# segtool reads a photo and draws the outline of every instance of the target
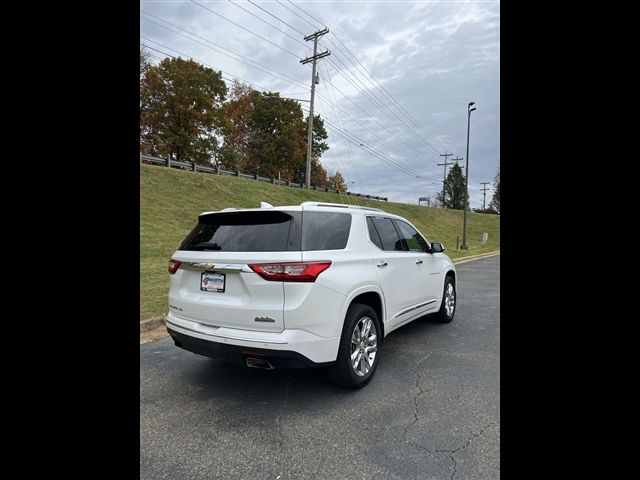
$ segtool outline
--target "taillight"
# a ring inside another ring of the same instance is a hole
[[[318,262],[290,263],[254,264],[248,265],[252,270],[266,280],[273,281],[298,282],[315,282],[316,278],[331,265],[332,261],[322,261]]]
[[[175,274],[175,273],[181,265],[181,262],[173,259],[170,259],[169,261],[168,270],[170,274]]]

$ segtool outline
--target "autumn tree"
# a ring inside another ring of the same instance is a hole
[[[489,205],[489,207],[499,213],[500,211],[500,171],[499,168],[494,180],[493,186],[494,188],[494,192],[493,197]]]
[[[219,150],[219,164],[225,168],[241,170],[248,173],[275,177],[300,183],[304,182],[306,167],[307,122],[298,103],[293,100],[283,98],[276,92],[259,92],[236,81],[231,90],[230,99],[224,106],[226,122],[224,129],[224,144]],[[325,187],[327,182],[327,173],[320,161],[320,155],[329,148],[325,141],[328,136],[322,120],[319,116],[314,116],[314,137],[312,151],[311,184]]]
[[[466,192],[465,178],[460,167],[456,162],[451,168],[444,184],[444,189],[445,199],[442,198],[442,192],[440,192],[435,196],[439,202],[444,204],[445,208],[464,210],[465,205],[467,209],[469,205],[469,198]]]
[[[165,58],[157,66],[145,65],[146,72],[142,70],[143,56],[141,51],[140,117],[141,139],[141,152],[162,157],[169,157],[178,161],[195,162],[201,164],[210,164],[219,149],[225,119],[222,113],[222,104],[225,99],[227,90],[219,72],[191,60]]]
[[[328,134],[324,125],[324,120],[318,115],[314,115],[313,122],[312,148],[311,165],[311,172],[310,181],[312,185],[316,185],[326,189],[328,180],[327,172],[320,160],[321,156],[329,147],[326,141],[328,138]],[[305,153],[302,174],[298,174],[298,181],[303,182],[305,178],[306,166],[306,162],[308,115],[304,123],[304,140]]]
[[[345,180],[342,174],[338,170],[334,174],[328,177],[328,187],[334,190],[341,192],[347,192],[347,185]]]

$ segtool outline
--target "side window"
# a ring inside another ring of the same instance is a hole
[[[366,218],[369,235],[370,240],[377,246],[382,250],[383,249],[383,245],[379,235],[373,223],[373,219],[370,217]]]
[[[347,244],[350,232],[352,215],[345,213],[337,213],[327,212],[305,211],[302,216],[302,251],[331,250],[344,249]]]
[[[401,238],[393,224],[392,220],[388,218],[377,217],[372,219],[374,225],[376,230],[379,235],[384,251],[407,251],[406,243]]]
[[[424,252],[428,250],[427,244],[423,237],[415,229],[405,222],[396,220],[396,224],[398,228],[399,232],[401,236],[405,240],[408,247],[409,251],[414,252]]]

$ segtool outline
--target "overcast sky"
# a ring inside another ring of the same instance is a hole
[[[312,42],[305,42],[302,37],[326,26],[331,31],[320,39],[319,51],[330,50],[331,55],[318,61],[320,82],[316,87],[315,112],[326,119],[330,148],[321,159],[330,173],[339,169],[350,183],[349,190],[372,195],[389,196],[389,200],[416,204],[421,196],[433,196],[442,189],[443,170],[441,154],[447,151],[462,158],[466,156],[467,104],[475,100],[477,109],[471,116],[469,182],[472,208],[482,207],[481,182],[492,182],[499,166],[500,124],[500,4],[496,1],[292,1],[197,1],[202,7],[190,1],[149,1],[141,0],[141,43],[175,56],[189,57],[223,72],[226,79],[239,78],[262,90],[278,91],[284,96],[308,100],[310,96],[311,66],[300,64],[299,60],[312,54]],[[409,173],[387,163],[380,156],[403,166]],[[149,49],[152,55],[163,58],[163,53]],[[309,102],[300,102],[304,110],[308,109]],[[487,194],[487,205],[492,195],[491,189]],[[348,141],[338,131],[353,138]]]

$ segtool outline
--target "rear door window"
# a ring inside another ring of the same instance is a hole
[[[407,223],[403,221],[395,220],[396,225],[401,236],[407,244],[409,251],[414,252],[426,252],[428,248],[427,243],[417,230]]]
[[[373,223],[373,219],[371,217],[367,217],[367,224],[369,236],[370,240],[377,246],[382,250],[384,249],[383,246],[382,242],[378,233]]]
[[[373,217],[372,220],[377,232],[378,233],[384,250],[387,251],[408,251],[408,248],[405,241],[399,235],[391,219],[382,217]]]

